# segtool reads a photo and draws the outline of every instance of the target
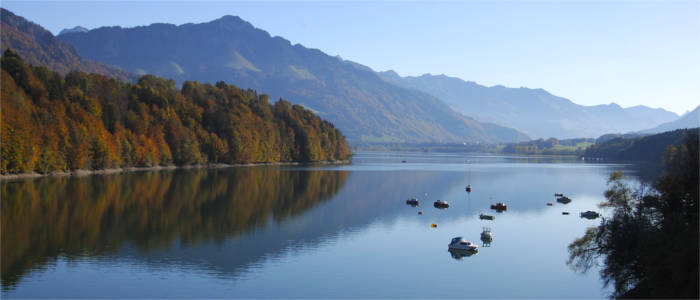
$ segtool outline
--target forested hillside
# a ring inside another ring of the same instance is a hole
[[[542,139],[534,140],[526,142],[508,144],[503,148],[502,153],[509,154],[547,155],[581,155],[588,146],[593,145],[594,139],[586,138],[559,140],[555,138],[551,138],[546,140]]]
[[[661,162],[666,151],[671,154],[675,154],[676,148],[684,143],[688,136],[692,133],[697,133],[699,129],[694,127],[693,129],[683,129],[671,131],[653,135],[629,138],[619,137],[608,140],[604,142],[595,144],[586,149],[583,155],[586,158],[597,158],[617,160],[658,162]]]
[[[219,163],[318,161],[347,159],[350,153],[344,137],[333,125],[300,106],[281,100],[271,105],[267,95],[258,95],[254,90],[245,90],[220,82],[215,85],[185,82],[179,91],[173,81],[148,75],[141,77],[135,85],[100,75],[72,72],[64,76],[45,68],[27,65],[16,53],[7,50],[2,57],[2,148],[0,170],[3,174],[11,173],[60,171],[80,169],[99,169],[119,167]]]

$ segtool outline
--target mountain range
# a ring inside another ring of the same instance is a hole
[[[677,119],[678,115],[660,108],[654,109],[644,106],[638,106],[623,108],[614,103],[606,105],[584,106],[574,103],[568,99],[556,96],[542,89],[518,88],[510,88],[499,85],[488,87],[458,78],[441,75],[432,75],[428,74],[416,77],[402,77],[392,70],[378,73],[384,80],[403,87],[416,89],[438,97],[457,111],[483,122],[490,122],[519,129],[533,138],[547,138],[552,137],[565,138],[595,137],[608,133],[629,132],[651,127]]]
[[[678,129],[691,128],[695,128],[700,127],[700,105],[693,110],[684,114],[679,118],[675,120],[670,122],[664,123],[653,128],[641,131],[642,134],[647,134],[660,133]]]
[[[25,61],[34,65],[43,65],[64,75],[71,71],[76,70],[91,73],[95,73],[117,78],[126,81],[134,81],[137,76],[116,68],[82,58],[72,45],[62,42],[54,37],[52,33],[38,25],[12,13],[4,8],[0,8],[1,38],[2,52],[9,48],[20,54]]]
[[[380,143],[495,143],[524,141],[530,138],[559,138],[596,137],[604,134],[633,132],[648,133],[687,127],[697,123],[697,110],[680,118],[673,112],[641,106],[623,108],[616,104],[583,106],[540,89],[510,88],[498,85],[490,87],[444,75],[400,76],[393,71],[377,72],[366,66],[299,45],[266,32],[237,17],[227,16],[207,23],[182,25],[156,24],[131,28],[105,27],[89,30],[80,26],[63,30],[57,38],[40,26],[2,8],[2,49],[11,48],[30,63],[44,65],[63,74],[75,70],[103,74],[134,83],[139,75],[152,74],[173,79],[179,84],[187,80],[211,83],[222,81],[269,94],[273,99],[284,98],[304,106],[337,126],[353,145]]]
[[[456,112],[438,98],[417,90],[405,88],[386,82],[374,72],[358,68],[341,59],[298,44],[294,45],[280,37],[272,37],[266,32],[237,17],[227,16],[207,23],[182,25],[156,24],[132,28],[104,27],[83,32],[79,31],[67,32],[58,36],[60,40],[74,45],[82,57],[116,66],[137,74],[152,74],[173,79],[179,83],[188,80],[213,83],[223,81],[267,93],[273,98],[283,97],[306,107],[336,125],[352,143],[407,143],[484,142],[505,142],[527,140],[527,136],[516,130],[493,124],[479,122]]]

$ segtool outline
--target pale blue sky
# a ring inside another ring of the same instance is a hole
[[[489,86],[499,84],[511,87],[543,88],[554,94],[584,105],[604,104],[615,102],[625,107],[641,104],[682,113],[700,104],[700,1],[616,1],[562,1],[445,1],[439,2],[417,1],[406,2],[394,1],[267,1],[263,2],[221,1],[208,2],[196,1],[5,1],[0,5],[46,28],[56,34],[62,29],[80,25],[91,29],[103,26],[131,27],[159,22],[177,24],[207,22],[227,14],[240,16],[257,27],[296,43],[364,64],[378,71],[392,69],[402,75],[445,74]]]

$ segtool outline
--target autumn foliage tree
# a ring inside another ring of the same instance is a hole
[[[173,81],[150,75],[142,76],[135,85],[100,75],[75,72],[63,76],[44,67],[34,67],[24,63],[18,55],[8,50],[2,56],[2,118],[1,123],[2,145],[0,171],[4,174],[11,173],[64,171],[79,169],[100,169],[122,167],[142,167],[164,165],[183,165],[217,163],[308,162],[346,159],[351,155],[344,136],[332,125],[300,106],[281,100],[271,105],[267,95],[219,82],[215,85],[185,82],[180,90]]]

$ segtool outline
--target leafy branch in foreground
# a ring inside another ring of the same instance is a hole
[[[698,298],[698,252],[698,174],[699,170],[698,137],[697,131],[688,135],[685,145],[669,147],[666,152],[664,160],[666,167],[665,173],[654,185],[654,190],[639,189],[633,192],[624,181],[624,176],[619,172],[612,173],[608,182],[609,188],[605,193],[606,201],[601,203],[601,207],[612,209],[612,217],[603,219],[599,226],[587,229],[586,234],[569,245],[569,265],[577,271],[586,272],[596,264],[601,257],[604,262],[600,273],[605,285],[613,284],[615,289],[611,297],[616,298]]]

